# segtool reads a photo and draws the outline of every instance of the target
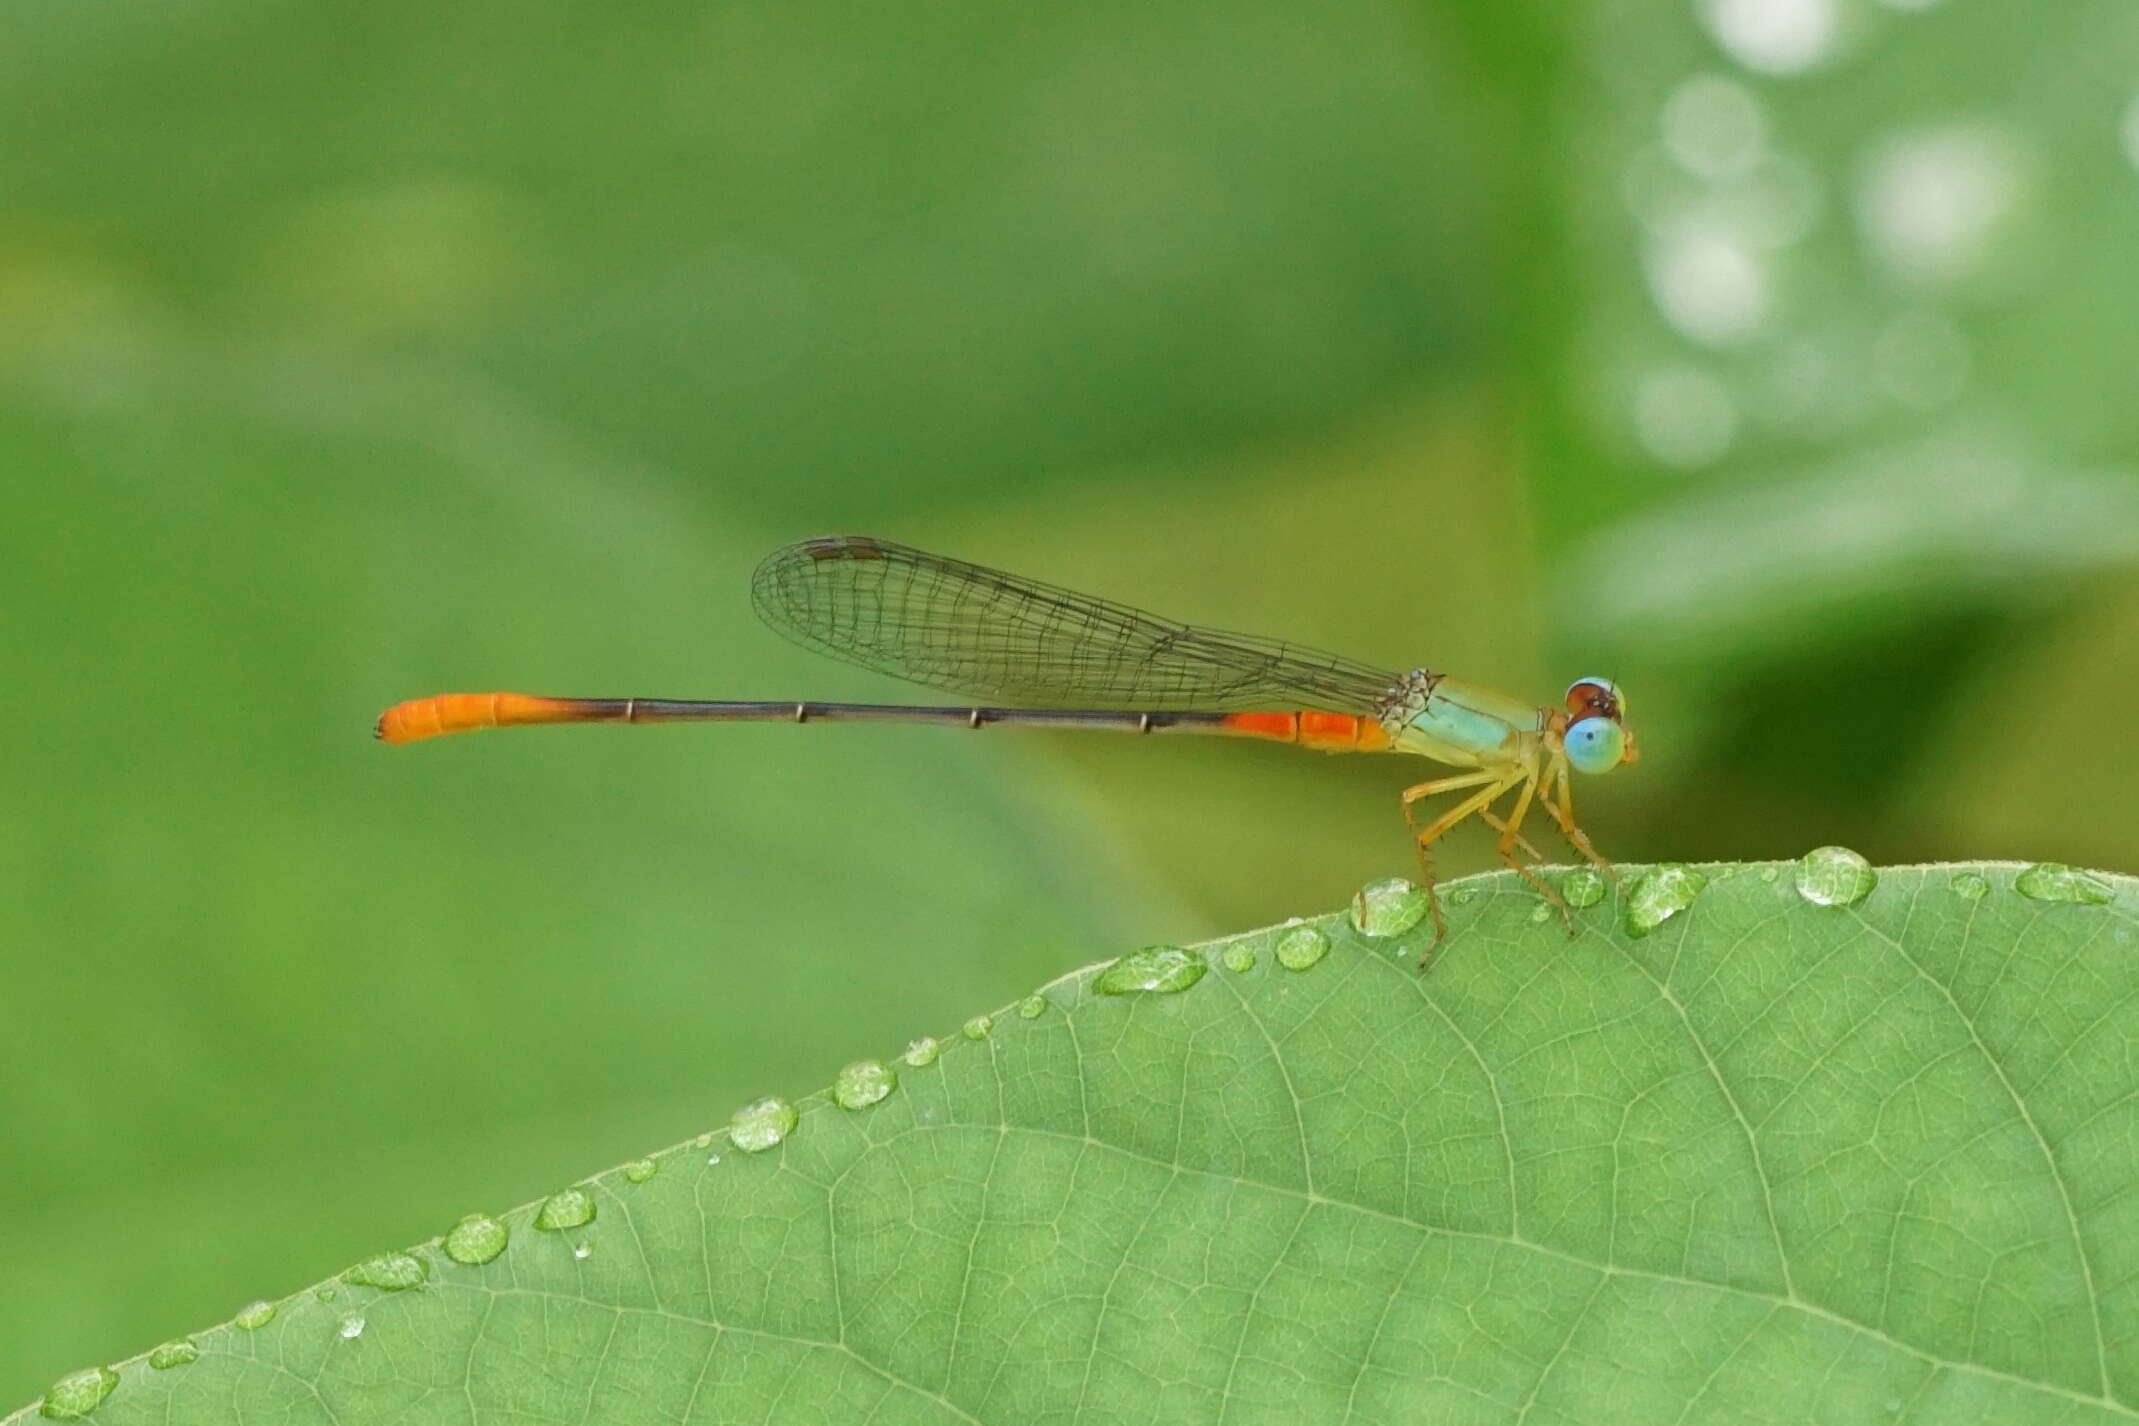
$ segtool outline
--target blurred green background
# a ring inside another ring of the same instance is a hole
[[[1324,909],[1410,862],[1393,797],[1416,767],[1255,745],[858,727],[538,730],[387,750],[366,735],[385,703],[448,688],[758,698],[905,696],[906,690],[786,647],[751,619],[746,579],[762,552],[806,533],[865,530],[1208,621],[1456,672],[1547,700],[1577,674],[1624,683],[1644,760],[1581,793],[1589,830],[1621,860],[1780,857],[1839,841],[1882,861],[2013,855],[2139,870],[2129,715],[2139,697],[2139,7],[2111,0],[1747,0],[866,6],[753,1],[595,8],[230,0],[203,6],[19,6],[0,23],[0,645],[7,688],[0,868],[12,1025],[0,1069],[0,1404],[336,1270],[715,1124],[749,1095],[800,1092],[1095,957]],[[1444,854],[1451,874],[1491,861],[1475,834]]]

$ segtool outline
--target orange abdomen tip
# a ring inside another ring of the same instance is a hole
[[[542,697],[508,692],[443,694],[400,703],[386,710],[375,723],[375,737],[392,745],[475,729],[517,725],[619,720],[628,716],[629,700],[574,699]]]

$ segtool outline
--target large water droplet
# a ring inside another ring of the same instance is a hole
[[[2015,888],[2024,896],[2036,901],[2101,905],[2114,901],[2113,889],[2087,872],[2058,863],[2042,863],[2026,867],[2015,879]]]
[[[200,1351],[198,1345],[189,1339],[176,1339],[164,1343],[151,1350],[147,1359],[151,1368],[157,1370],[167,1370],[190,1364],[199,1359]]]
[[[903,1057],[910,1067],[925,1067],[934,1063],[941,1052],[941,1044],[932,1037],[925,1037],[911,1041]]]
[[[750,1153],[762,1152],[778,1146],[797,1127],[799,1115],[792,1105],[777,1096],[769,1096],[753,1102],[736,1111],[730,1121],[729,1138],[737,1148]]]
[[[1350,910],[1352,925],[1363,934],[1377,939],[1398,936],[1414,928],[1427,914],[1430,901],[1424,891],[1406,878],[1392,877],[1367,884],[1354,898]]]
[[[257,1330],[269,1324],[276,1317],[277,1307],[273,1302],[261,1300],[247,1305],[239,1310],[233,1318],[234,1325],[241,1329],[249,1331]]]
[[[650,1158],[641,1158],[625,1163],[622,1167],[622,1173],[627,1181],[635,1184],[644,1182],[655,1176],[658,1169],[657,1162]]]
[[[1036,993],[1025,998],[1018,1006],[1019,1017],[1029,1020],[1043,1016],[1050,1003],[1044,995]]]
[[[551,1232],[580,1227],[594,1220],[597,1211],[596,1200],[584,1187],[574,1186],[553,1194],[540,1205],[533,1226],[540,1231]]]
[[[1100,994],[1117,995],[1147,992],[1164,994],[1183,991],[1202,979],[1209,967],[1202,959],[1181,948],[1172,946],[1149,946],[1125,955],[1101,972],[1094,982],[1094,989]]]
[[[85,1418],[109,1396],[118,1383],[118,1374],[109,1367],[97,1367],[76,1372],[62,1378],[47,1391],[41,1406],[41,1414],[51,1419],[74,1420]]]
[[[986,1039],[993,1030],[993,1016],[982,1014],[970,1018],[961,1026],[961,1032],[967,1040],[978,1041]]]
[[[861,1060],[848,1065],[836,1076],[832,1091],[834,1100],[843,1109],[856,1110],[876,1104],[892,1093],[897,1083],[895,1073],[886,1065],[876,1060]]]
[[[1805,900],[1821,906],[1851,906],[1862,900],[1876,885],[1877,875],[1867,860],[1852,850],[1838,846],[1824,846],[1808,852],[1798,863],[1795,879],[1796,889]]]
[[[1559,883],[1559,892],[1570,908],[1581,909],[1596,905],[1604,896],[1607,890],[1606,877],[1591,867],[1575,867],[1563,874]]]
[[[359,1263],[342,1274],[343,1281],[356,1285],[368,1286],[388,1291],[400,1291],[421,1286],[431,1271],[429,1260],[419,1255],[404,1252],[379,1255]]]
[[[1691,905],[1707,883],[1705,875],[1681,864],[1653,867],[1634,884],[1627,897],[1626,930],[1634,937],[1645,936]]]
[[[509,1240],[509,1230],[502,1222],[486,1214],[474,1213],[463,1217],[444,1238],[443,1250],[448,1258],[457,1263],[468,1266],[478,1266],[491,1262],[503,1252]]]
[[[1952,876],[1949,886],[1957,894],[1970,901],[1979,900],[1989,892],[1990,886],[1986,878],[1974,871],[1964,871]]]
[[[1225,947],[1221,953],[1221,962],[1230,972],[1243,973],[1253,970],[1257,963],[1257,956],[1252,948],[1244,944],[1236,942]]]
[[[366,1327],[366,1319],[359,1315],[352,1315],[342,1319],[338,1326],[338,1335],[345,1340],[354,1340],[362,1335]]]
[[[1292,971],[1303,971],[1317,964],[1327,955],[1331,944],[1328,936],[1316,926],[1296,923],[1284,930],[1277,939],[1274,954],[1279,964]]]

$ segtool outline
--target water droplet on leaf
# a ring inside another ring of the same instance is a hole
[[[540,1205],[533,1226],[540,1231],[553,1232],[582,1226],[594,1220],[597,1211],[595,1199],[585,1188],[574,1186],[553,1194]]]
[[[1428,913],[1429,903],[1426,892],[1406,878],[1392,877],[1373,882],[1362,888],[1352,901],[1350,912],[1352,923],[1359,932],[1370,937],[1381,938],[1399,936],[1415,927]]]
[[[742,1107],[732,1116],[729,1128],[729,1140],[739,1149],[752,1154],[775,1148],[796,1128],[799,1116],[793,1105],[776,1096],[769,1096]]]
[[[359,1263],[342,1274],[342,1280],[350,1284],[368,1286],[388,1291],[400,1291],[421,1286],[428,1276],[431,1267],[428,1259],[412,1253],[393,1253],[379,1255]]]
[[[1606,878],[1592,867],[1579,867],[1568,870],[1560,879],[1559,892],[1572,909],[1581,909],[1593,906],[1603,898],[1607,889]]]
[[[1025,998],[1018,1006],[1019,1017],[1029,1020],[1037,1018],[1045,1012],[1049,1003],[1045,996],[1037,993]]]
[[[1532,908],[1528,916],[1529,921],[1533,924],[1542,924],[1551,918],[1553,909],[1549,903],[1540,900]]]
[[[1253,970],[1258,960],[1255,952],[1245,944],[1236,943],[1225,947],[1221,954],[1222,963],[1230,972],[1243,973]]]
[[[1209,969],[1202,959],[1181,948],[1172,946],[1150,946],[1125,955],[1101,972],[1094,982],[1094,989],[1100,994],[1117,995],[1147,992],[1165,994],[1183,991],[1202,979]]]
[[[272,1321],[277,1313],[276,1304],[262,1300],[247,1305],[239,1310],[233,1318],[234,1325],[241,1329],[249,1331],[260,1329]]]
[[[992,1031],[993,1019],[991,1015],[981,1014],[968,1019],[961,1028],[961,1033],[969,1040],[977,1041],[986,1039]]]
[[[1965,871],[1954,875],[1949,884],[1953,891],[1967,900],[1978,900],[1985,896],[1990,890],[1989,882],[1981,874],[1971,871]]]
[[[889,1066],[875,1060],[861,1060],[848,1065],[836,1077],[832,1090],[834,1101],[843,1109],[856,1110],[876,1104],[888,1096],[896,1086],[896,1076]]]
[[[1446,897],[1448,904],[1455,906],[1464,906],[1470,904],[1475,897],[1476,893],[1475,888],[1468,886],[1458,886],[1449,890]]]
[[[1274,950],[1277,961],[1288,970],[1303,971],[1320,962],[1330,950],[1330,939],[1317,926],[1298,924],[1286,928],[1278,937]]]
[[[623,1176],[631,1183],[643,1183],[655,1175],[658,1167],[655,1161],[650,1158],[640,1158],[626,1163],[622,1167]]]
[[[2058,863],[2042,863],[2027,867],[2015,878],[2015,887],[2023,896],[2036,901],[2102,905],[2114,901],[2114,892],[2108,885],[2086,872]]]
[[[85,1418],[109,1396],[118,1383],[118,1374],[109,1367],[98,1367],[72,1373],[56,1382],[46,1393],[41,1406],[41,1414],[51,1419],[74,1420]]]
[[[1795,878],[1796,889],[1805,900],[1820,906],[1851,906],[1864,899],[1876,885],[1877,874],[1865,858],[1846,847],[1826,846],[1809,851],[1798,863]]]
[[[935,1062],[941,1051],[940,1043],[932,1037],[924,1037],[910,1042],[904,1056],[905,1062],[912,1067],[925,1067]]]
[[[578,1260],[584,1260],[590,1257],[593,1250],[590,1244],[584,1242],[573,1245],[572,1250],[573,1257]]]
[[[503,1252],[509,1240],[509,1231],[503,1223],[487,1214],[475,1213],[463,1217],[444,1238],[443,1250],[448,1258],[457,1263],[468,1266],[477,1266],[491,1262]]]
[[[353,1315],[343,1319],[338,1326],[339,1336],[346,1340],[354,1340],[362,1335],[366,1326],[366,1320],[361,1316]]]
[[[1627,895],[1626,930],[1634,937],[1645,936],[1691,905],[1706,883],[1705,875],[1681,864],[1653,867],[1638,880]]]
[[[166,1370],[190,1364],[200,1357],[200,1349],[191,1339],[177,1339],[160,1344],[148,1354],[148,1364],[155,1370]]]

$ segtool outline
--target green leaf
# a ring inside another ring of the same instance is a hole
[[[1093,966],[907,1056],[849,1067],[836,1094],[746,1106],[730,1128],[340,1278],[192,1339],[199,1349],[121,1363],[98,1422],[823,1421],[2084,1421],[2139,1413],[2139,1143],[2131,879],[1999,864],[1881,870],[1828,848],[1798,864],[1626,870],[1627,890],[1577,910],[1572,940],[1532,889],[1506,873],[1448,887],[1449,936],[1419,974],[1432,922],[1372,938],[1345,916],[1267,930],[1197,950],[1202,975],[1117,976],[1103,995]]]

